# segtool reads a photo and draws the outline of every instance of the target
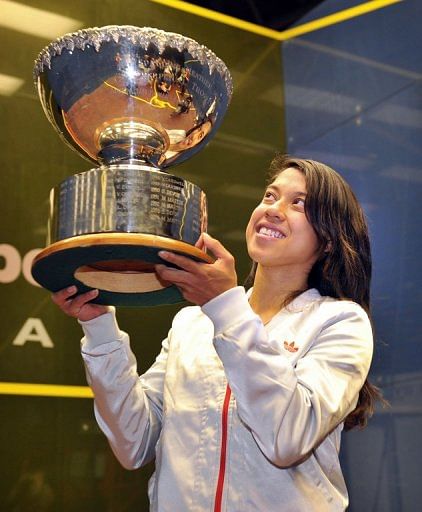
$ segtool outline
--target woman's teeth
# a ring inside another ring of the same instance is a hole
[[[271,229],[265,227],[261,227],[258,232],[260,234],[271,237],[278,238],[285,238],[285,236],[279,231]]]

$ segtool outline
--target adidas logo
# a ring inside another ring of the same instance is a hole
[[[293,340],[290,344],[288,341],[284,341],[284,348],[288,351],[293,353],[298,351],[298,348],[299,347],[295,346],[295,342]]]

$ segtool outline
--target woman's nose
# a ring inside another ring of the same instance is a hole
[[[282,220],[285,218],[285,209],[283,205],[279,202],[274,203],[268,206],[265,213],[267,217],[272,218],[276,218]]]

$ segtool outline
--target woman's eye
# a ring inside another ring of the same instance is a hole
[[[293,204],[300,206],[304,208],[305,204],[305,199],[303,198],[296,198],[293,202]]]
[[[273,193],[269,191],[266,191],[264,195],[264,199],[273,199],[275,197]]]

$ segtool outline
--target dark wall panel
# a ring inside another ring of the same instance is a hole
[[[421,300],[421,281],[420,256],[422,248],[420,230],[422,186],[421,148],[422,126],[422,64],[421,60],[422,42],[419,25],[422,14],[422,5],[415,0],[409,0],[306,35],[283,44],[282,51],[285,78],[286,128],[290,153],[326,162],[345,176],[356,192],[366,211],[372,239],[374,270],[372,292],[376,347],[371,379],[380,385],[391,404],[391,409],[377,411],[366,431],[344,435],[342,455],[351,497],[350,511],[395,512],[419,510],[422,499],[418,465],[422,455],[421,430],[422,416],[421,373],[422,361],[420,308]],[[318,8],[333,11],[344,6],[344,2],[327,1]]]

